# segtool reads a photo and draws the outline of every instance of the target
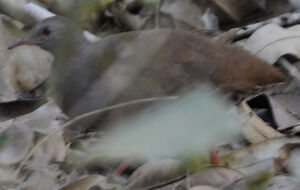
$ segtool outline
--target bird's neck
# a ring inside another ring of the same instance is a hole
[[[54,56],[54,63],[52,67],[50,76],[48,81],[48,85],[53,89],[54,96],[58,99],[58,103],[62,105],[63,100],[59,99],[63,97],[62,93],[67,89],[65,88],[71,88],[68,86],[75,85],[71,83],[76,83],[76,77],[80,79],[82,67],[86,67],[88,61],[87,60],[89,52],[93,45],[89,42],[83,37],[77,36],[79,37],[74,37],[70,40],[65,41],[65,43],[60,47],[56,49],[52,52]]]
[[[71,36],[66,36],[66,38],[60,41],[64,42],[63,43],[55,48],[55,50],[51,53],[53,53],[55,57],[59,57],[64,56],[67,58],[73,54],[75,54],[79,53],[85,49],[85,48],[89,47],[90,43],[82,36],[84,35],[73,35]]]

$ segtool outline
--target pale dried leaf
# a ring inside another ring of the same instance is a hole
[[[298,180],[290,176],[289,176],[279,175],[281,176],[276,176],[270,179],[270,181],[268,182],[266,190],[298,190],[300,188],[300,184]]]
[[[285,29],[280,26],[276,24],[269,24],[259,29],[249,38],[244,46],[244,48],[250,51],[254,54],[272,64],[276,62],[280,57],[286,54],[290,54],[300,58],[300,37],[299,33],[300,29],[300,25],[296,25],[288,29]]]
[[[6,60],[5,66],[4,66],[2,71],[6,78],[8,86],[12,87],[15,93],[21,90],[29,91],[39,86],[48,76],[50,72],[51,66],[53,60],[53,56],[48,52],[37,47],[33,46],[21,46],[10,50],[9,54]]]
[[[147,188],[166,183],[179,177],[185,174],[185,170],[184,170],[182,165],[178,161],[170,159],[165,159],[163,160],[159,160],[151,161],[138,168],[129,178],[128,184],[125,189],[134,189]]]
[[[217,167],[211,167],[213,168],[208,168],[202,171],[197,172],[189,175],[184,179],[159,188],[159,190],[188,190],[189,186],[193,187],[194,186],[201,186],[206,185],[216,187],[221,187],[233,184],[237,181],[238,181],[244,177],[243,174],[236,170],[230,169],[231,168]]]
[[[221,163],[235,169],[244,168],[251,165],[256,164],[260,162],[270,160],[268,159],[274,160],[279,157],[282,152],[282,149],[285,145],[290,144],[296,145],[298,146],[300,142],[300,138],[287,138],[283,137],[281,138],[277,138],[262,142],[261,143],[253,144],[247,147],[234,151],[231,153],[225,156],[220,158]]]
[[[5,80],[7,80],[2,70],[5,64],[8,52],[7,53],[7,48],[11,42],[16,40],[21,37],[21,32],[13,25],[11,20],[6,16],[2,15],[0,15],[0,102],[6,102],[16,100],[17,98],[14,94],[13,87],[9,86]]]
[[[214,187],[218,187],[225,186],[229,184],[233,183],[244,177],[244,175],[238,171],[233,169],[220,167],[212,167],[214,168],[209,168],[203,171],[198,172],[189,176],[188,177],[189,182],[191,186],[204,185],[210,185]],[[185,182],[181,182],[181,186],[188,183],[186,181]]]
[[[204,185],[199,185],[201,186],[196,186],[189,189],[190,190],[221,190],[221,189],[210,186]]]
[[[1,140],[5,140],[3,145],[0,149],[0,163],[5,165],[12,164],[19,162],[23,159],[24,159],[26,155],[29,151],[32,145],[33,141],[33,131],[28,128],[24,126],[19,126],[11,125],[1,129],[0,136],[1,134]]]
[[[84,177],[83,177],[80,179],[61,188],[60,190],[87,190],[92,187],[98,185],[100,185],[106,183],[106,178],[104,176],[98,175],[89,175]]]
[[[25,126],[36,132],[43,133],[41,134],[47,135],[60,128],[60,127],[64,122],[67,118],[62,112],[58,106],[52,101],[49,101],[49,102],[39,107],[39,108],[28,114],[20,116],[8,121],[0,123],[2,125],[11,125],[11,124],[19,126]]]
[[[23,188],[40,190],[38,189],[44,190],[50,190],[57,189],[58,187],[57,177],[56,173],[53,172],[48,170],[49,169],[46,168],[42,169],[38,169],[34,170],[32,174],[30,176],[26,181],[26,182],[22,184]]]
[[[243,132],[246,138],[252,143],[256,143],[266,141],[266,140],[284,136],[285,135],[281,133],[275,129],[270,126],[259,117],[254,112],[247,103],[247,100],[244,100],[241,104],[241,111],[242,111],[247,114],[245,117],[246,119],[248,116],[248,123],[244,124],[247,125],[243,128]]]
[[[12,182],[20,183],[18,182],[20,182],[16,177],[14,174],[15,168],[13,166],[5,165],[1,165],[0,168],[0,182],[6,182],[4,181],[9,182],[7,181]],[[1,183],[0,186],[1,188]]]
[[[62,133],[57,132],[57,133],[53,135],[51,133],[50,136],[41,146],[42,147],[37,148],[35,152],[34,151],[34,156],[33,163],[40,165],[45,164],[51,163],[49,162],[52,161],[60,162],[65,160],[67,149]]]

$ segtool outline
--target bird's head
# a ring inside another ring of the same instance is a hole
[[[53,53],[61,46],[73,46],[70,43],[80,36],[82,36],[82,32],[80,28],[76,23],[69,19],[64,17],[59,16],[56,16],[45,19],[39,23],[34,26],[28,36],[17,41],[11,44],[7,49],[12,49],[18,46],[25,45],[35,45]]]

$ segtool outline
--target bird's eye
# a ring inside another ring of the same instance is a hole
[[[44,35],[48,35],[51,34],[51,30],[47,27],[45,27],[42,31],[43,36]]]

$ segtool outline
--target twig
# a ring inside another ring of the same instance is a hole
[[[156,97],[140,99],[118,104],[100,109],[96,110],[86,113],[85,113],[74,118],[68,122],[63,125],[62,127],[65,128],[77,122],[78,121],[91,116],[96,115],[103,112],[115,109],[132,105],[143,103],[153,102],[157,101],[166,100],[173,100],[178,98],[178,96],[168,96],[166,97]]]

